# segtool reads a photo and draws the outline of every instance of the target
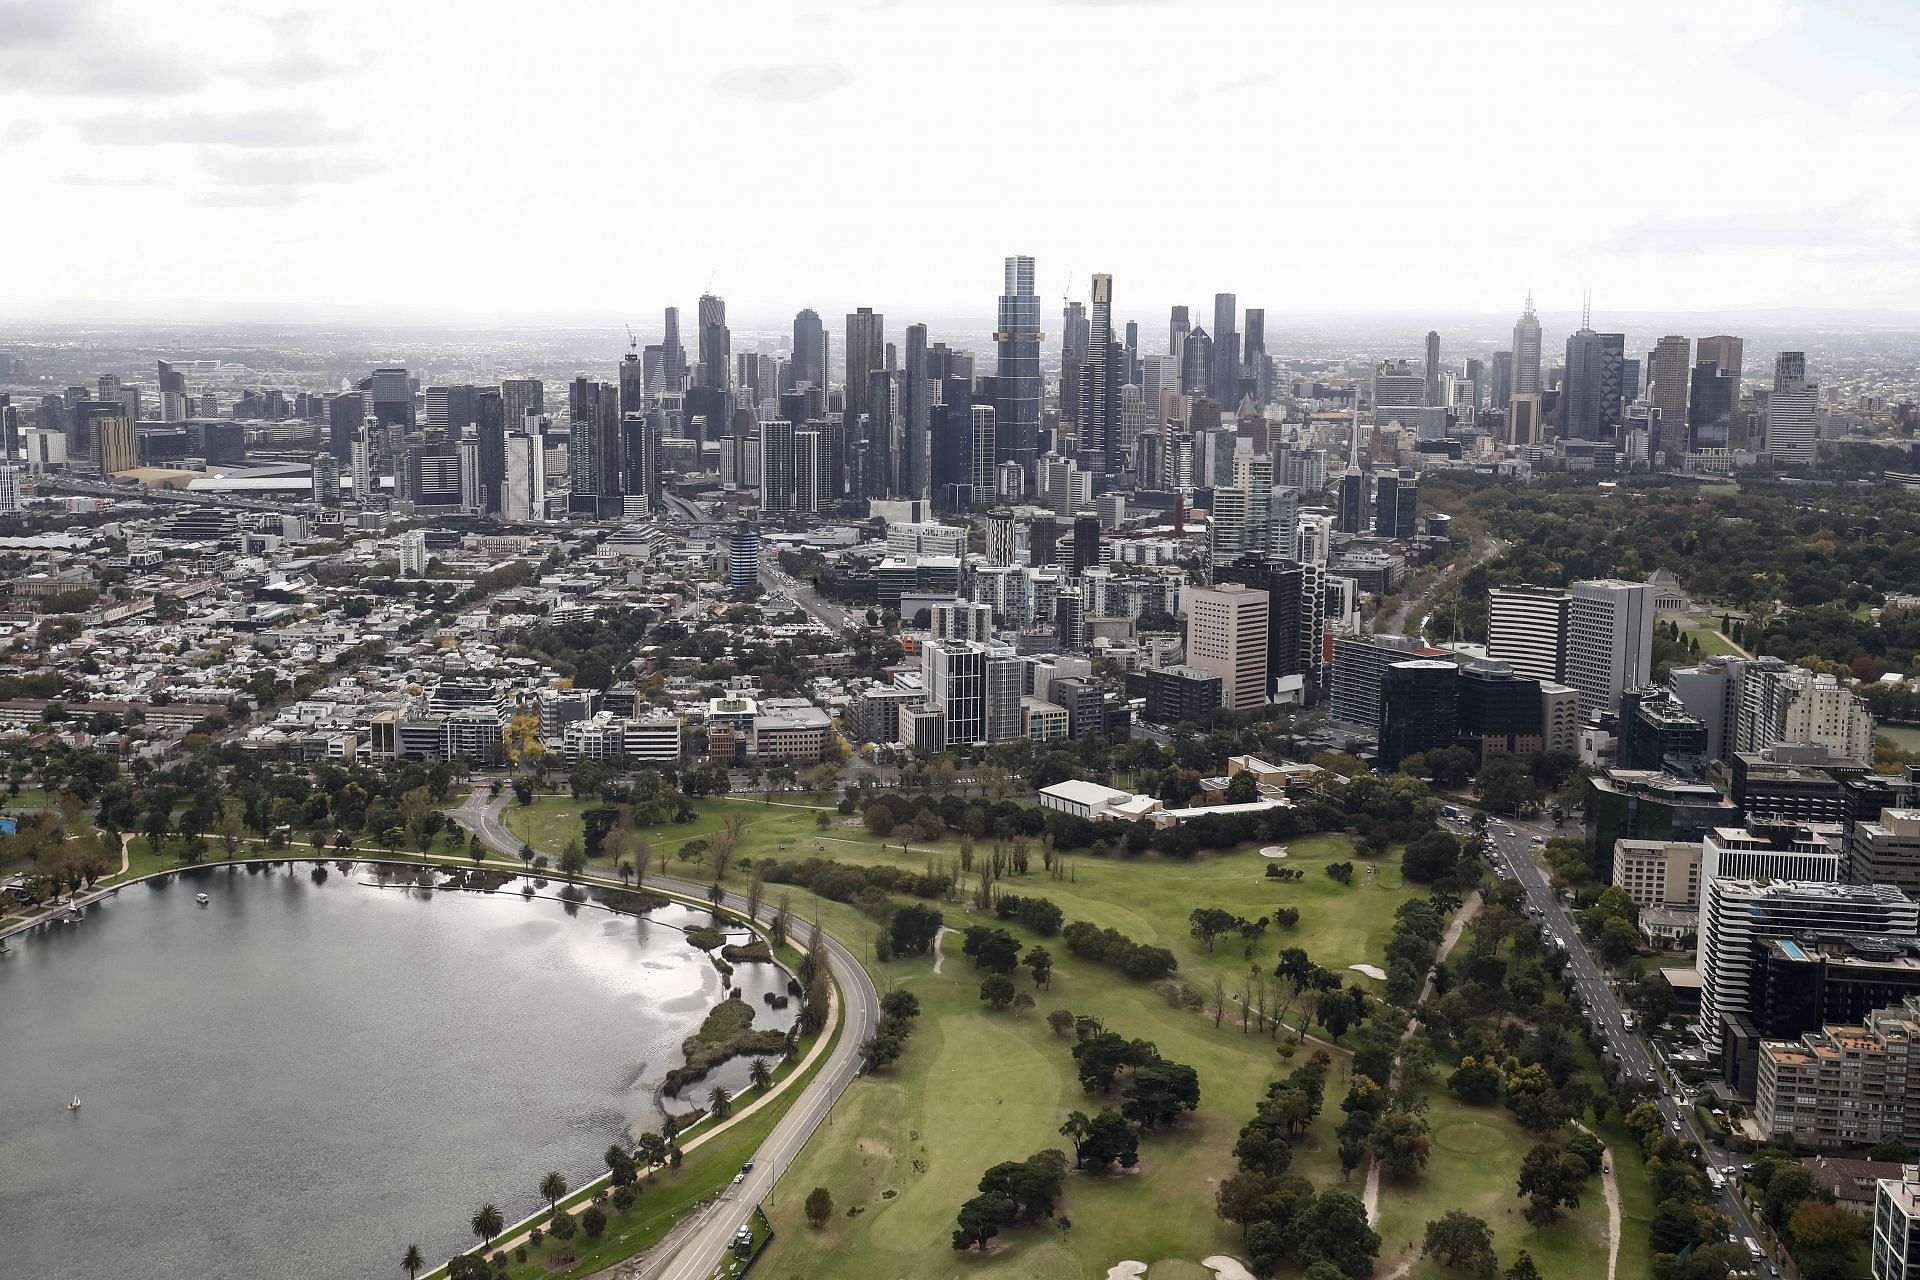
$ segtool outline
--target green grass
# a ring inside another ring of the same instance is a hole
[[[1876,737],[1890,741],[1896,749],[1905,752],[1920,752],[1920,726],[1876,724]]]
[[[502,813],[502,822],[515,836],[555,859],[569,841],[581,837],[583,825],[581,815],[600,802],[559,795],[537,795],[529,805],[523,806],[510,798]]]
[[[59,797],[42,789],[32,788],[24,788],[15,795],[6,795],[0,792],[0,810],[59,808]]]
[[[1717,656],[1745,656],[1740,649],[1718,630],[1718,626],[1710,623],[1689,623],[1683,629],[1683,634],[1690,634],[1698,639],[1701,659]]]

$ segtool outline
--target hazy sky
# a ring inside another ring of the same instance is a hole
[[[0,314],[149,318],[192,299],[196,318],[373,315],[461,320],[645,319],[712,286],[744,318],[872,304],[900,317],[989,312],[1006,253],[1033,253],[1049,311],[1097,270],[1114,274],[1119,312],[1151,314],[1228,289],[1276,314],[1382,310],[1513,311],[1530,285],[1544,308],[1568,309],[1590,285],[1597,308],[1920,307],[1920,4],[1910,0],[1256,0],[536,1],[267,3],[262,0],[0,0],[0,163],[6,212]]]

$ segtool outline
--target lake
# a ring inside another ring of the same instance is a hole
[[[706,911],[672,905],[638,916],[520,894],[522,879],[492,893],[373,886],[374,868],[330,865],[323,884],[307,862],[270,869],[204,869],[129,888],[88,908],[85,921],[11,938],[0,976],[0,1273],[45,1279],[114,1277],[393,1277],[406,1245],[418,1242],[432,1265],[475,1243],[466,1225],[482,1202],[495,1201],[509,1223],[539,1207],[538,1181],[555,1168],[574,1186],[601,1172],[609,1143],[657,1124],[656,1087],[708,1010],[725,995],[720,975],[677,927],[708,923]],[[761,994],[785,989],[785,974],[769,964],[743,964],[735,975],[762,1026],[787,1027],[793,1011],[771,1012]],[[675,1110],[689,1110],[715,1082],[740,1091],[749,1064],[738,1059],[686,1091]]]

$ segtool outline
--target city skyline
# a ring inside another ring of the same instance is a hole
[[[1288,314],[1504,313],[1528,286],[1545,302],[1592,288],[1627,307],[1657,311],[1904,307],[1917,295],[1912,179],[1884,161],[1920,141],[1920,103],[1904,82],[1920,19],[1888,3],[1702,3],[1679,13],[1638,1],[1579,16],[1491,2],[1444,13],[1391,3],[1291,14],[1235,3],[985,5],[941,26],[941,58],[911,57],[925,33],[925,4],[721,14],[559,10],[540,24],[480,6],[452,26],[409,11],[342,5],[319,14],[177,5],[160,18],[103,2],[15,1],[0,12],[0,80],[11,87],[0,154],[37,192],[12,208],[23,241],[86,243],[86,255],[27,254],[13,264],[0,316],[28,317],[363,315],[497,321],[614,318],[709,292],[736,300],[736,316],[890,309],[992,315],[992,263],[1010,252],[1034,256],[1043,318],[1098,271],[1113,271],[1140,318],[1226,290]],[[945,184],[946,165],[902,163],[844,196],[822,157],[815,198],[784,202],[775,225],[755,197],[755,153],[786,154],[795,138],[861,135],[875,155],[913,156],[935,120],[951,124],[957,154],[988,145],[971,104],[1020,93],[1033,120],[1077,112],[1086,87],[1069,69],[1091,52],[1105,59],[1101,83],[1119,86],[1129,154],[1180,156],[1169,172],[1223,174],[1216,191],[1191,182],[1133,182],[1125,217],[1086,219],[1077,186],[1045,180],[1055,144],[1036,127],[1011,188]],[[1729,182],[1699,184],[1695,148],[1623,148],[1615,182],[1562,163],[1570,115],[1529,91],[1530,67],[1553,65],[1555,83],[1600,85],[1634,72],[1649,92],[1606,96],[1602,130],[1624,140],[1735,122],[1722,151]],[[1371,153],[1352,139],[1397,137],[1417,115],[1423,136],[1453,137],[1462,180],[1409,198],[1356,197],[1350,181],[1300,179],[1331,158],[1346,167]],[[695,123],[727,147],[663,149],[632,178],[604,162],[644,136]],[[1819,182],[1768,181],[1768,208],[1756,211],[1737,178],[1818,156]],[[594,199],[549,197],[540,174],[595,174]],[[510,73],[478,83],[467,73],[511,43]],[[1294,145],[1255,165],[1248,141],[1270,134]],[[1646,189],[1687,190],[1685,203],[1648,207]],[[1215,209],[1263,208],[1239,233]],[[1153,254],[1141,238],[1180,235],[1178,254]],[[1183,235],[1194,220],[1227,222],[1229,235]],[[679,46],[714,51],[708,59],[656,56]],[[1288,104],[1311,101],[1318,115],[1298,122]],[[1024,56],[1004,57],[1008,33],[1024,38]],[[1370,36],[1357,66],[1346,44]],[[1224,112],[1248,127],[1212,129]]]

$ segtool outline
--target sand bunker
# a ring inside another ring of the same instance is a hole
[[[1284,859],[1288,857],[1288,850],[1286,846],[1277,845],[1265,847],[1261,851],[1261,856],[1270,859]]]
[[[1147,1264],[1138,1261],[1126,1260],[1112,1266],[1107,1273],[1107,1280],[1137,1280],[1144,1275],[1147,1270]]]
[[[1239,1260],[1223,1255],[1216,1255],[1202,1259],[1202,1265],[1215,1272],[1217,1280],[1255,1280],[1249,1270]]]
[[[1380,967],[1367,963],[1349,965],[1350,970],[1359,972],[1366,976],[1377,980],[1384,981],[1388,975]]]

